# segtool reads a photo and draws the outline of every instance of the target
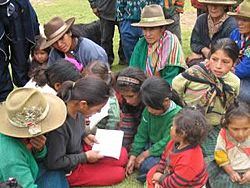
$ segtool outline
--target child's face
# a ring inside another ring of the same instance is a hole
[[[173,124],[170,131],[170,135],[172,140],[176,143],[180,143],[184,141],[184,136],[181,135],[176,133],[176,126],[173,122]]]
[[[209,67],[212,72],[216,77],[220,78],[222,77],[229,72],[232,68],[234,64],[233,60],[222,50],[217,50],[216,52],[211,55],[209,62]]]
[[[122,90],[120,91],[119,91],[122,96],[122,97],[127,101],[125,102],[132,106],[137,106],[139,105],[141,101],[140,94],[132,91],[130,90],[124,91],[126,90]]]
[[[232,119],[228,126],[228,130],[230,134],[235,140],[239,142],[244,142],[249,136],[250,138],[250,122],[249,118],[243,117],[237,117]]]
[[[149,106],[146,106],[149,112],[154,115],[157,116],[158,116],[164,113],[166,111],[163,109],[155,109]]]
[[[46,51],[42,50],[35,50],[34,53],[34,57],[33,55],[34,60],[41,64],[42,64],[48,61],[48,53]]]

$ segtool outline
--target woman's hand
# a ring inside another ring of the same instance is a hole
[[[136,157],[132,155],[129,157],[129,160],[126,167],[126,171],[125,174],[126,172],[126,177],[133,173],[134,168],[135,164]]]
[[[94,143],[98,143],[98,142],[95,137],[95,135],[91,134],[90,134],[84,138],[84,142],[88,145],[93,146]]]
[[[44,135],[41,135],[34,137],[30,139],[30,145],[31,143],[33,150],[34,148],[34,151],[38,152],[42,151],[45,145],[46,141],[46,137]]]
[[[203,55],[206,59],[208,59],[208,56],[210,52],[210,49],[206,47],[204,47],[204,49],[203,47],[201,51]]]
[[[161,183],[156,182],[154,188],[164,188],[159,184]]]
[[[249,182],[250,182],[250,170],[249,170],[244,174],[243,175],[243,176],[240,182],[238,183],[241,184],[245,184]]]
[[[90,163],[93,163],[104,157],[104,156],[99,154],[99,151],[96,151],[90,150],[86,152],[85,153],[87,157],[87,161]]]
[[[143,152],[138,156],[137,157],[135,161],[135,167],[138,169],[142,163],[149,155],[149,151],[147,150]]]

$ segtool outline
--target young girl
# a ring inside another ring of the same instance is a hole
[[[119,104],[114,92],[113,86],[113,82],[114,82],[113,76],[108,64],[103,63],[99,61],[94,61],[86,66],[83,73],[85,77],[88,76],[93,76],[93,75],[98,77],[105,81],[106,83],[110,88],[111,92],[111,96],[110,96],[108,101],[104,107],[102,109],[100,113],[97,113],[90,117],[90,121],[96,118],[106,111],[107,111],[107,116],[102,119],[95,127],[89,127],[87,126],[88,129],[90,129],[92,133],[96,133],[96,128],[107,129],[117,129],[120,119],[119,108]]]
[[[34,48],[32,49],[31,54],[32,60],[30,64],[29,76],[30,78],[34,77],[34,76],[36,69],[42,66],[42,67],[46,67],[47,65],[48,60],[50,51],[50,47],[43,49],[41,49],[41,46],[42,44],[45,40],[45,38],[39,35],[36,39],[36,44]]]
[[[215,162],[211,162],[208,169],[209,171],[209,181],[212,188],[223,188],[227,187],[242,188],[250,188],[250,124],[250,108],[249,104],[241,102],[235,101],[228,109],[222,122],[223,127],[220,132],[218,137],[214,155]]]
[[[63,126],[56,130],[48,134],[47,138],[48,154],[45,163],[49,169],[63,169],[67,175],[70,186],[87,186],[96,185],[101,186],[110,185],[121,182],[125,177],[125,172],[124,167],[127,162],[127,153],[125,149],[122,149],[119,160],[102,156],[96,151],[90,150],[83,153],[83,145],[86,144],[92,145],[95,141],[94,135],[87,135],[84,129],[84,119],[100,111],[101,109],[106,103],[109,97],[110,89],[103,80],[95,77],[89,77],[80,79],[75,82],[69,81],[64,82],[58,92],[58,96],[63,99],[67,107],[67,117]]]
[[[117,97],[119,101],[120,109],[120,120],[119,129],[123,131],[124,133],[123,144],[124,148],[125,146],[128,152],[129,151],[141,119],[141,115],[144,108],[144,104],[141,102],[140,89],[140,88],[146,77],[143,71],[137,68],[134,68],[128,67],[124,69],[117,75],[115,88],[117,92]]]
[[[239,94],[240,82],[239,78],[234,74],[231,71],[236,63],[238,58],[239,51],[237,46],[233,40],[227,38],[217,40],[211,47],[211,50],[209,55],[209,59],[199,64],[195,65],[191,67],[181,74],[176,77],[173,81],[173,87],[184,101],[188,105],[198,105],[205,108],[205,115],[207,119],[209,124],[213,126],[213,128],[209,134],[208,137],[202,145],[204,156],[209,163],[213,158],[214,150],[216,143],[217,137],[221,127],[220,122],[221,117],[225,112],[227,108],[237,95]]]
[[[167,145],[161,157],[160,163],[151,169],[147,175],[147,188],[156,188],[160,187],[163,188],[167,187],[182,188],[186,187],[199,188],[206,184],[208,178],[208,174],[206,170],[206,166],[203,157],[202,151],[199,145],[201,143],[208,133],[209,127],[207,123],[204,115],[199,111],[195,109],[189,108],[183,108],[175,117],[170,131],[171,139]]]
[[[141,122],[138,128],[137,134],[135,136],[130,153],[129,161],[127,165],[126,170],[127,175],[131,174],[135,168],[139,169],[139,176],[137,179],[142,182],[145,182],[147,173],[150,168],[159,162],[160,156],[166,145],[170,139],[170,128],[172,125],[172,121],[175,115],[179,112],[181,108],[178,104],[181,104],[180,100],[176,92],[170,88],[169,84],[163,79],[152,77],[145,80],[141,87],[141,97],[143,102],[146,106],[143,112]]]

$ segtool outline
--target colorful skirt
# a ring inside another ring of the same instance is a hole
[[[237,183],[233,183],[230,178],[230,177],[224,170],[224,169],[218,166],[215,161],[213,161],[209,163],[208,168],[209,177],[209,181],[211,188],[250,188],[250,184],[249,183],[247,184],[241,185]]]

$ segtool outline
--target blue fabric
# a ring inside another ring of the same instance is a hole
[[[141,182],[144,183],[146,180],[146,176],[149,170],[154,166],[159,163],[160,159],[160,157],[149,157],[145,159],[142,163],[139,169],[139,175],[136,179]]]
[[[135,46],[140,37],[142,37],[143,34],[141,29],[140,28],[131,26],[131,24],[132,22],[128,20],[123,20],[125,21],[120,22],[120,31],[122,42],[122,46],[125,57],[127,61],[128,62],[129,62]]]
[[[9,0],[13,8],[11,14],[7,15],[7,5],[1,5],[0,8],[0,102],[4,100],[8,94],[13,88],[12,82],[10,78],[10,74],[8,68],[9,63],[11,64],[13,81],[16,86],[20,87],[24,86],[29,79],[28,75],[29,65],[28,61],[31,47],[35,44],[35,35],[39,35],[39,26],[36,14],[29,1],[25,0]]]
[[[250,78],[250,46],[247,46],[248,50],[245,50],[243,56],[240,60],[240,63],[236,65],[235,69],[235,73],[240,79],[245,78]],[[238,28],[231,32],[230,38],[235,41],[239,48],[240,49],[241,47],[242,39],[240,35],[239,29]]]
[[[38,188],[51,188],[49,187],[58,188],[69,188],[69,185],[65,175],[65,173],[64,171],[54,170],[50,170],[46,169],[46,168],[42,162],[41,162],[38,164],[39,168],[39,172],[38,177],[36,181]]]

